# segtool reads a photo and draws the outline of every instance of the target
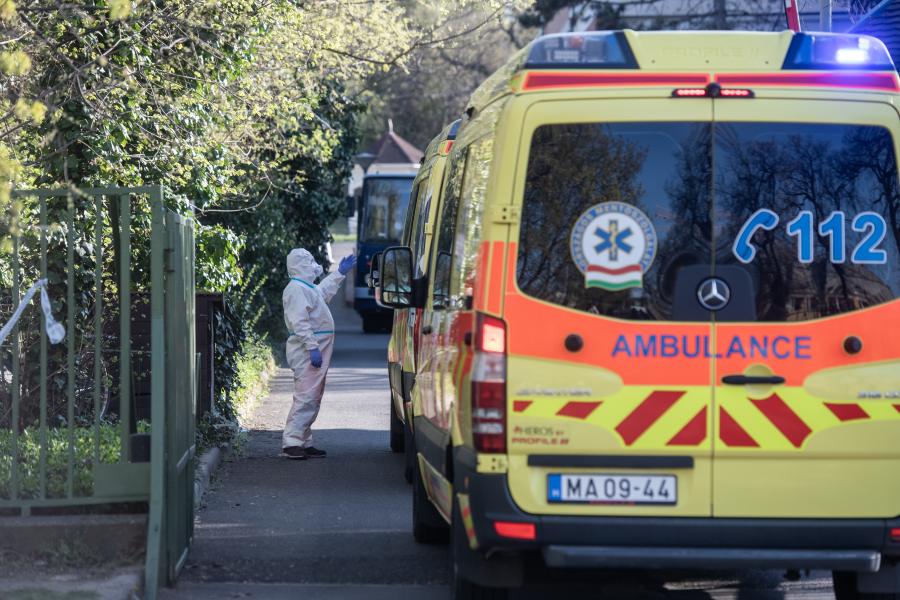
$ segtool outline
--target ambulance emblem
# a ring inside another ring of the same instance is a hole
[[[585,277],[585,286],[589,288],[596,287],[611,291],[643,286],[643,276],[651,266],[657,250],[657,236],[652,223],[645,213],[632,205],[614,201],[595,205],[582,214],[573,227],[570,239],[570,248],[573,260]]]

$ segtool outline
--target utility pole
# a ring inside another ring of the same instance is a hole
[[[714,0],[715,28],[719,30],[728,29],[727,18],[726,0]]]
[[[828,32],[832,31],[832,0],[819,0],[820,4],[820,30],[823,31]]]

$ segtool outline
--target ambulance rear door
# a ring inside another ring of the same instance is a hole
[[[708,99],[636,98],[606,99],[580,95],[584,99],[542,100],[526,108],[514,202],[522,202],[519,222],[512,228],[503,311],[508,333],[508,480],[513,499],[524,511],[539,514],[707,516],[711,515],[711,322],[709,314],[679,300],[680,288],[694,286],[679,275],[686,267],[694,278],[712,275],[710,174],[712,102]]]
[[[715,424],[712,509],[717,517],[814,517],[833,518],[896,517],[900,512],[900,343],[896,326],[900,321],[900,191],[897,168],[898,114],[889,103],[788,99],[715,99],[714,168],[715,278],[701,283],[697,300],[711,304],[715,322]]]

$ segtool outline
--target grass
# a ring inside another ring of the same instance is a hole
[[[211,448],[230,444],[234,448],[241,446],[244,440],[241,431],[241,423],[245,422],[261,398],[268,394],[268,381],[276,366],[271,348],[263,342],[250,340],[244,343],[235,361],[236,365],[235,385],[228,396],[237,422],[232,421],[217,413],[209,413],[199,420],[197,426],[197,451],[201,454]]]
[[[241,355],[237,361],[237,385],[234,391],[234,405],[239,421],[244,421],[259,399],[268,394],[268,387],[269,377],[276,367],[274,358],[270,347],[261,341],[251,341],[244,344]]]
[[[40,430],[35,427],[29,427],[19,433],[17,441],[18,459],[18,486],[20,499],[37,499],[40,495]],[[48,498],[62,498],[66,496],[69,448],[69,430],[64,428],[47,429],[46,462],[46,494]],[[91,496],[93,492],[94,437],[92,428],[76,427],[73,432],[74,442],[74,472],[73,487],[74,495],[80,497]],[[12,431],[0,429],[0,498],[11,498],[12,442]],[[101,463],[112,463],[118,460],[120,452],[120,436],[118,424],[101,424],[99,429],[100,447],[99,457]]]

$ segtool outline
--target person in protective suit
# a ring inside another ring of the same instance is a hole
[[[311,426],[318,414],[324,391],[326,378],[332,355],[334,339],[334,321],[327,304],[338,290],[346,275],[356,263],[356,257],[351,254],[340,261],[338,272],[331,273],[316,286],[315,280],[323,274],[323,269],[306,249],[294,249],[287,255],[287,266],[290,280],[283,293],[283,307],[286,326],[290,334],[286,343],[286,358],[293,373],[294,385],[293,402],[287,417],[283,435],[283,454],[289,458],[300,459],[326,457],[326,452],[312,446]]]

